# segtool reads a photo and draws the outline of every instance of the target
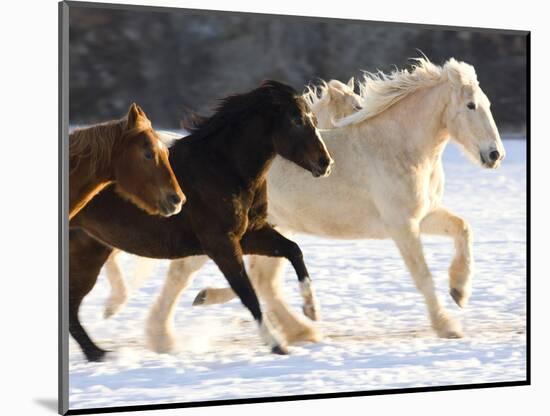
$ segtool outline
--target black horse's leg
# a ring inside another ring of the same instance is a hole
[[[97,241],[80,230],[71,230],[70,234],[69,245],[70,258],[69,259],[70,268],[69,277],[69,331],[82,350],[86,357],[90,361],[101,361],[107,351],[100,348],[92,341],[80,323],[78,314],[81,303],[84,297],[89,293],[96,283],[99,272],[112,250]]]
[[[202,246],[206,254],[216,263],[220,270],[224,275],[232,289],[237,295],[259,325],[262,338],[271,348],[272,352],[279,354],[286,354],[287,352],[283,343],[277,335],[276,332],[264,318],[261,311],[259,301],[248,276],[245,268],[242,256],[242,250],[239,242],[226,236],[208,235],[201,239]]]
[[[313,320],[319,320],[319,305],[315,295],[311,280],[303,259],[302,251],[296,243],[286,238],[267,224],[260,229],[248,231],[241,240],[241,246],[244,254],[254,254],[275,257],[286,257],[291,263],[296,272],[300,286],[300,292],[304,301],[303,308],[304,314]]]

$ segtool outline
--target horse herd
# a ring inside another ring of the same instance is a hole
[[[283,83],[267,80],[251,92],[225,97],[211,117],[197,118],[189,128],[190,136],[174,140],[154,131],[145,113],[134,103],[125,118],[75,131],[70,135],[69,330],[89,361],[102,360],[107,352],[94,343],[78,320],[82,300],[94,286],[103,264],[112,288],[104,315],[116,313],[127,299],[126,284],[115,257],[119,249],[140,256],[172,260],[164,285],[149,314],[146,332],[149,348],[162,353],[174,349],[173,314],[180,295],[209,257],[214,261],[229,283],[229,288],[206,288],[197,295],[194,306],[225,302],[237,296],[257,321],[262,339],[274,353],[285,354],[289,343],[321,340],[321,335],[311,322],[320,318],[319,303],[299,246],[289,239],[295,232],[340,239],[393,238],[420,293],[424,296],[431,324],[438,336],[448,338],[462,337],[462,329],[441,304],[423,254],[420,233],[449,236],[454,240],[455,254],[449,269],[449,294],[463,308],[470,297],[473,266],[471,229],[467,222],[441,205],[444,186],[442,155],[446,144],[453,139],[475,163],[487,168],[496,168],[506,155],[485,94],[480,88],[474,68],[451,57],[442,67],[420,57],[409,70],[364,75],[356,95],[353,78],[347,85],[335,80],[309,88],[301,95]],[[279,281],[286,258],[297,274],[305,319],[289,309],[280,291]],[[251,255],[247,272],[242,256]],[[264,301],[263,311],[258,296]]]

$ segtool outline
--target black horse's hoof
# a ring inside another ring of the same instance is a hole
[[[98,349],[99,350],[90,351],[85,353],[87,360],[91,362],[102,362],[105,360],[106,356],[109,351],[108,350]]]
[[[200,291],[195,298],[192,304],[192,306],[199,306],[204,304],[206,300],[206,289],[204,289]]]
[[[289,353],[287,349],[286,348],[279,345],[275,345],[277,346],[272,347],[271,352],[278,355],[288,355]]]

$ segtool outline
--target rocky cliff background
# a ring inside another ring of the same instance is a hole
[[[289,83],[301,91],[307,83],[319,78],[347,80],[352,76],[361,76],[361,70],[391,70],[394,64],[400,67],[408,64],[407,58],[418,56],[418,48],[434,62],[441,63],[451,56],[474,65],[482,87],[492,102],[493,113],[501,131],[525,134],[526,125],[527,69],[527,37],[517,32],[427,29],[411,25],[284,17],[247,14],[211,13],[186,11],[114,10],[78,7],[70,6],[70,123],[87,124],[123,116],[132,100],[139,103],[145,110],[156,127],[177,128],[186,109],[207,113],[217,99],[231,93],[244,92],[255,87],[264,79],[274,79]]]

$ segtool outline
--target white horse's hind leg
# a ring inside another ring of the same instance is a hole
[[[233,290],[229,287],[225,288],[216,288],[208,287],[203,289],[198,293],[193,302],[193,306],[201,306],[206,305],[221,304],[226,303],[233,299],[237,297]]]
[[[161,353],[165,353],[171,351],[175,345],[175,339],[173,333],[173,318],[175,307],[180,296],[184,289],[190,284],[195,273],[205,264],[208,259],[206,256],[195,256],[177,260],[173,260],[170,264],[165,282],[159,295],[150,310],[146,325],[146,337],[148,346],[154,351]]]
[[[249,276],[254,287],[260,298],[264,303],[266,308],[266,314],[276,321],[280,331],[284,336],[288,343],[303,342],[317,342],[322,338],[316,328],[294,313],[284,301],[280,289],[280,281],[285,265],[285,258],[258,256],[250,256],[249,267]]]
[[[237,297],[231,288],[218,288],[208,287],[203,289],[198,293],[193,302],[193,306],[201,306],[226,303]],[[308,278],[302,282],[299,282],[300,293],[304,301],[302,309],[305,315],[314,321],[318,321],[320,318],[320,306],[315,293],[311,279]],[[271,296],[271,291],[270,293],[266,296]]]
[[[432,326],[438,335],[443,338],[457,338],[462,337],[462,330],[459,323],[453,320],[448,314],[436,294],[433,280],[425,260],[419,234],[419,227],[409,225],[390,229],[391,234],[414,280],[415,284],[424,297],[426,302]]]
[[[104,318],[106,319],[117,313],[126,303],[128,299],[128,289],[124,277],[117,261],[117,257],[120,251],[114,250],[108,258],[105,264],[105,269],[106,275],[111,287],[111,291],[109,296],[106,301],[104,311]]]
[[[446,235],[450,236],[454,239],[455,249],[455,255],[449,268],[450,286],[450,293],[455,302],[461,307],[466,306],[471,293],[471,276],[473,267],[472,248],[472,235],[470,226],[464,219],[454,214],[443,208],[439,208],[426,216],[421,224],[421,232],[431,234]]]

